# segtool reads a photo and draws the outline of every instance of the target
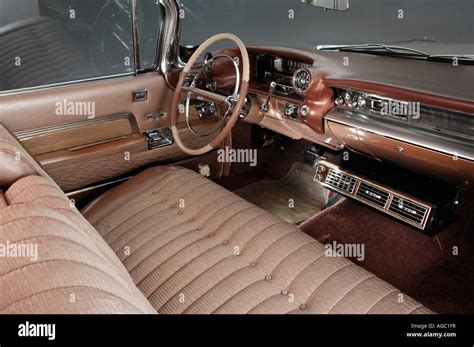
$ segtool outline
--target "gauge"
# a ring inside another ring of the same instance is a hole
[[[295,72],[293,79],[294,86],[297,91],[300,92],[306,92],[308,89],[311,83],[311,72],[306,69],[300,69]]]

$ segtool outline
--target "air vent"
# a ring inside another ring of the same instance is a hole
[[[357,197],[369,203],[376,205],[377,207],[384,208],[389,198],[389,192],[388,192],[370,184],[363,182],[361,182],[357,191],[356,194]]]
[[[338,190],[341,190],[350,194],[352,194],[354,190],[356,183],[356,179],[353,177],[332,169],[330,169],[326,178],[325,181],[326,184]]]
[[[415,224],[421,228],[424,224],[425,218],[429,210],[430,209],[412,201],[408,199],[400,197],[401,196],[394,195],[391,202],[389,207],[389,211],[397,215],[402,218]]]
[[[422,230],[426,230],[428,222],[436,210],[435,205],[428,204],[410,197],[406,196],[402,192],[392,190],[391,188],[358,176],[350,172],[341,170],[340,167],[322,159],[317,166],[314,179],[319,182],[324,186],[361,202]]]

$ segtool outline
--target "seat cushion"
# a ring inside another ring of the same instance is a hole
[[[0,209],[0,313],[157,313],[136,287],[123,265],[102,238],[74,207],[63,193],[48,177],[30,176],[20,179],[9,188],[5,195],[7,206]]]
[[[159,313],[429,313],[427,308],[349,260],[328,254],[323,245],[297,228],[275,217],[214,183],[187,169],[174,167],[149,169],[108,192],[88,207],[84,213],[123,263],[137,286]]]

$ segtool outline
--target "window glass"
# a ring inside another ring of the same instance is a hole
[[[265,45],[284,46],[313,49],[319,45],[375,43],[391,43],[419,49],[431,54],[474,54],[474,23],[473,19],[474,7],[474,0],[350,0],[348,11],[327,10],[306,4],[299,0],[181,0],[182,31],[180,45],[185,46],[199,45],[212,34],[227,32],[236,34],[248,45]]]
[[[161,8],[156,0],[138,0],[137,7],[139,22],[140,62],[140,68],[146,69],[150,69],[155,67],[157,56],[157,48],[159,40],[161,24],[162,20],[161,15]]]
[[[133,45],[132,15],[131,0],[0,0],[0,91],[6,91],[102,77],[134,73],[135,69]],[[140,29],[142,67],[149,67],[154,65],[160,22],[160,6],[153,0],[138,0],[138,10]]]

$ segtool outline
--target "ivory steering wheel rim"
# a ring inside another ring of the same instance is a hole
[[[247,94],[250,75],[250,64],[247,49],[241,40],[235,35],[228,33],[222,33],[211,37],[201,44],[191,57],[184,68],[181,72],[174,94],[173,98],[171,114],[171,129],[176,145],[185,153],[191,155],[201,155],[206,153],[219,146],[222,141],[228,136],[239,117],[240,113],[245,101]],[[237,99],[233,108],[231,116],[228,119],[223,128],[210,143],[197,149],[192,149],[186,146],[180,139],[178,127],[178,107],[180,96],[183,91],[183,85],[185,78],[201,55],[213,44],[222,40],[229,40],[234,42],[240,50],[240,62],[242,69],[241,81],[238,95],[225,96],[194,87],[194,86],[185,92],[190,92],[219,103],[226,103],[231,96]]]

